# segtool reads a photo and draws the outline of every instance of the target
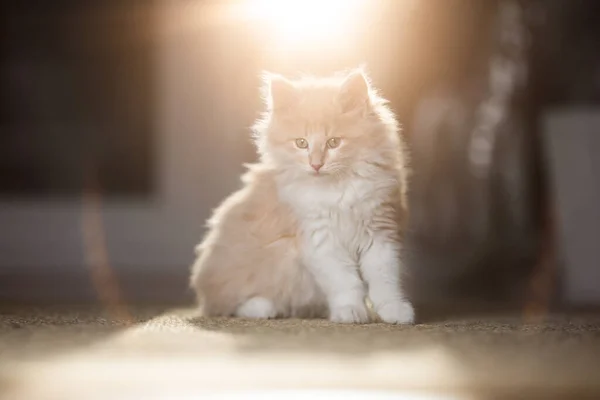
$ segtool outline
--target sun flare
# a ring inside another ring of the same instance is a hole
[[[342,39],[346,34],[352,30],[353,26],[360,18],[360,11],[366,2],[365,0],[246,0],[245,7],[247,16],[265,25],[275,43],[285,46],[296,46],[300,45],[313,46]]]

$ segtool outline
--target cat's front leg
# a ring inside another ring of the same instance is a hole
[[[360,267],[364,278],[368,286],[369,297],[373,305],[374,310],[384,322],[398,324],[408,324],[414,322],[414,310],[411,304],[405,297],[401,287],[400,280],[401,263],[400,256],[400,244],[385,235],[379,235],[374,238],[371,246],[362,255]]]
[[[364,283],[360,277],[356,263],[342,250],[323,245],[308,251],[309,255],[305,257],[305,262],[326,297],[329,310],[329,318],[332,322],[345,323],[369,323],[369,316],[365,301],[366,292]]]

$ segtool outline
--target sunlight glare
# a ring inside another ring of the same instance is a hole
[[[249,18],[257,19],[266,25],[273,40],[281,45],[307,45],[314,46],[326,42],[334,42],[341,39],[352,30],[353,26],[358,20],[362,6],[367,1],[363,0],[246,0],[246,11]]]

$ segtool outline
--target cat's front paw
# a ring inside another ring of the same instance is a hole
[[[396,301],[387,303],[380,307],[377,311],[377,313],[382,321],[387,323],[394,324],[410,324],[414,323],[415,315],[414,309],[412,305],[407,301]]]
[[[369,317],[368,310],[365,304],[357,304],[355,305],[347,305],[335,307],[331,309],[330,316],[330,321],[338,323],[345,323],[349,324],[354,323],[369,323]]]

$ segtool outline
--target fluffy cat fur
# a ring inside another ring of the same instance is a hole
[[[380,319],[389,323],[412,323],[414,318],[413,308],[405,297],[400,285],[402,265],[402,233],[406,218],[406,157],[396,120],[384,101],[371,86],[363,70],[356,70],[327,78],[304,77],[293,81],[274,74],[265,75],[265,96],[267,111],[253,128],[261,162],[250,166],[242,179],[243,188],[230,196],[217,208],[208,222],[208,233],[196,249],[198,258],[192,268],[191,285],[196,292],[202,312],[207,316],[235,316],[247,318],[322,317],[341,323],[364,323],[370,320],[365,300],[367,296]]]

